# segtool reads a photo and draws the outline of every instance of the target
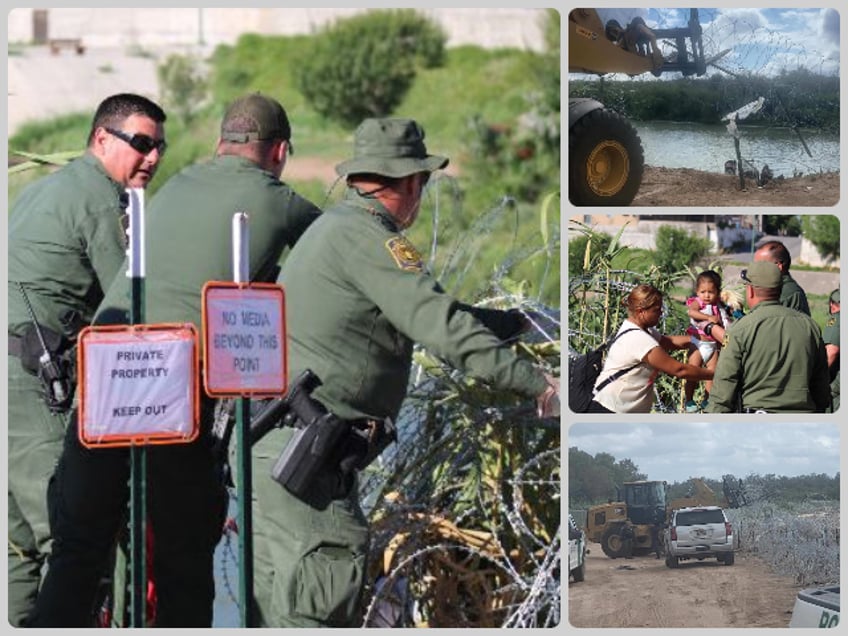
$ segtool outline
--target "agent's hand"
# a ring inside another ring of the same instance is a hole
[[[559,379],[552,376],[546,373],[545,378],[547,385],[545,389],[537,398],[537,415],[541,418],[560,417]]]

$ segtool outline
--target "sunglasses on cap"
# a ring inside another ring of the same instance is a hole
[[[161,157],[167,149],[167,142],[163,139],[157,140],[145,134],[137,133],[130,135],[123,131],[109,127],[103,127],[107,132],[127,143],[131,147],[142,155],[147,155],[156,149]]]
[[[748,271],[747,267],[746,269],[742,269],[740,273],[740,278],[744,281],[749,284],[753,284],[750,280],[747,275]]]

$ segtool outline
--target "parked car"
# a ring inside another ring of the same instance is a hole
[[[840,611],[840,589],[838,585],[833,587],[812,588],[801,590],[797,595],[790,622],[788,627],[813,628],[829,628],[838,626]]]
[[[587,552],[585,532],[577,525],[571,514],[569,514],[569,572],[575,582],[582,582],[585,578],[585,556]]]
[[[727,519],[723,509],[717,506],[683,507],[674,511],[664,536],[666,548],[666,565],[670,568],[678,567],[680,560],[715,558],[726,565],[734,565],[733,533],[731,524]]]

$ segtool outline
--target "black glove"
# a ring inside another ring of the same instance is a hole
[[[458,302],[459,309],[470,314],[479,321],[499,339],[503,341],[507,341],[515,338],[528,329],[529,323],[521,311],[517,309],[503,310],[481,308]]]

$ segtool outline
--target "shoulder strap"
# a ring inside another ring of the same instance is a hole
[[[595,388],[594,393],[596,394],[609,384],[639,366],[642,362],[637,362],[637,363],[625,369],[622,369],[612,374],[602,382]],[[630,328],[619,333],[611,340],[607,344],[607,348],[620,336],[628,332],[638,330],[637,328]]]
[[[609,340],[607,342],[604,346],[607,350],[619,337],[627,333],[632,331],[639,330],[638,328],[630,328],[618,333]]]

